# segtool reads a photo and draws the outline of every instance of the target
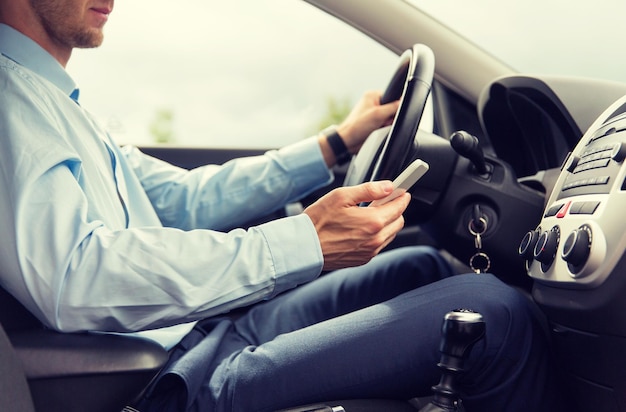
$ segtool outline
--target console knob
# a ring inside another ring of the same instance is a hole
[[[611,154],[611,158],[615,161],[619,163],[623,162],[626,157],[626,144],[623,142],[618,143],[613,149]]]
[[[571,270],[575,272],[586,263],[590,253],[592,235],[590,226],[584,225],[569,234],[569,235],[565,242],[562,257],[569,265]]]
[[[571,157],[568,165],[566,168],[567,171],[571,173],[573,173],[578,165],[581,159],[579,156],[575,155],[571,155]]]
[[[543,232],[540,236],[534,248],[534,258],[543,264],[543,268],[544,270],[552,264],[555,258],[560,238],[560,229],[555,225],[550,231]]]
[[[518,248],[518,254],[523,258],[527,260],[532,260],[534,256],[534,249],[537,242],[539,238],[539,234],[540,234],[539,230],[533,230],[526,233],[521,242]]]

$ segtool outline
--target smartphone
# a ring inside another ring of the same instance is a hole
[[[421,159],[417,159],[410,164],[397,178],[393,180],[393,184],[394,190],[387,196],[385,198],[372,201],[368,206],[380,206],[400,196],[409,190],[429,169],[429,165]]]

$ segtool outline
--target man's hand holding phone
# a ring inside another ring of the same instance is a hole
[[[420,159],[417,159],[412,162],[393,182],[394,189],[391,194],[382,199],[372,201],[369,206],[380,206],[407,192],[429,169],[429,165]]]
[[[391,242],[404,225],[403,213],[410,201],[410,197],[406,192],[429,168],[425,162],[414,163],[393,182],[387,181],[368,182],[355,186],[338,188],[330,192],[305,209],[304,213],[309,216],[317,232],[324,259],[324,270],[331,270],[365,264]],[[379,202],[373,207],[358,207],[363,202]]]

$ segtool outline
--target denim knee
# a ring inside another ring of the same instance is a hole
[[[466,293],[479,296],[474,303],[474,309],[482,314],[486,324],[485,338],[475,346],[468,362],[468,370],[463,380],[463,394],[469,410],[516,411],[537,411],[550,410],[548,405],[553,405],[556,392],[551,365],[549,344],[540,314],[533,306],[534,304],[529,296],[503,283],[491,275],[465,275],[474,277],[466,286]]]

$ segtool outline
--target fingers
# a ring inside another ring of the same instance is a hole
[[[385,226],[385,230],[380,232],[381,238],[384,238],[384,240],[380,242],[380,244],[376,250],[374,255],[378,254],[378,253],[392,242],[395,238],[397,234],[404,226],[404,219],[401,214],[396,220],[389,224]]]
[[[376,127],[380,127],[394,118],[399,107],[400,101],[396,100],[385,104],[380,104],[381,92],[376,92],[373,94],[365,94],[364,100],[368,102],[363,104],[365,105],[364,111],[369,112],[372,118],[371,120]]]
[[[392,213],[382,213],[382,208],[375,209],[354,207],[349,208],[347,214],[342,215],[343,223],[352,222],[332,237],[328,237],[328,233],[320,234],[322,249],[324,257],[324,269],[329,270],[362,265],[368,262],[393,241],[398,233],[404,226],[404,219],[401,213],[405,206],[393,208],[391,202],[385,206]],[[397,200],[400,204],[402,199],[396,199]]]
[[[363,143],[366,138],[375,130],[387,125],[391,124],[399,106],[399,101],[390,102],[384,105],[380,104],[381,93],[378,91],[370,91],[365,93],[361,99],[354,107],[350,113],[338,127],[338,131],[344,140],[348,148],[352,153],[356,153]]]
[[[404,226],[404,219],[403,214],[410,201],[411,196],[407,193],[384,205],[374,208],[366,208],[377,216],[372,218],[376,223],[374,226],[370,227],[372,234],[377,236],[376,242],[380,243],[376,253],[394,239],[396,235]]]
[[[382,97],[382,92],[378,91],[373,92],[366,92],[363,100],[369,101],[372,108],[377,111],[377,117],[382,121],[394,116],[397,111],[399,107],[400,100],[391,101],[385,104],[381,104],[380,101]]]
[[[400,102],[401,101],[397,100],[386,104],[380,107],[381,116],[385,125],[391,122],[395,116],[399,108]]]
[[[377,254],[394,239],[399,230],[404,226],[403,212],[409,204],[410,195],[406,194],[376,208],[365,207],[357,207],[358,203],[370,201],[387,196],[392,190],[392,184],[388,180],[378,182],[369,182],[358,186],[338,188],[332,191],[305,209],[304,213],[309,216],[317,232],[324,257],[324,270],[330,270],[364,264]]]
[[[377,200],[383,199],[393,192],[393,185],[391,181],[387,180],[370,182],[355,186],[337,189],[343,191],[345,198],[342,203],[347,206],[358,205],[364,202],[368,203]],[[388,209],[388,213],[396,214],[401,214],[408,205],[410,201],[410,196],[405,193],[406,196],[397,196],[402,199],[396,203],[392,208]],[[377,207],[381,207],[383,205],[377,205]]]
[[[393,185],[391,181],[387,180],[382,180],[384,181],[369,182],[354,186],[342,188],[346,193],[347,199],[346,201],[348,205],[357,205],[363,202],[371,202],[372,200],[381,199],[393,192]]]

